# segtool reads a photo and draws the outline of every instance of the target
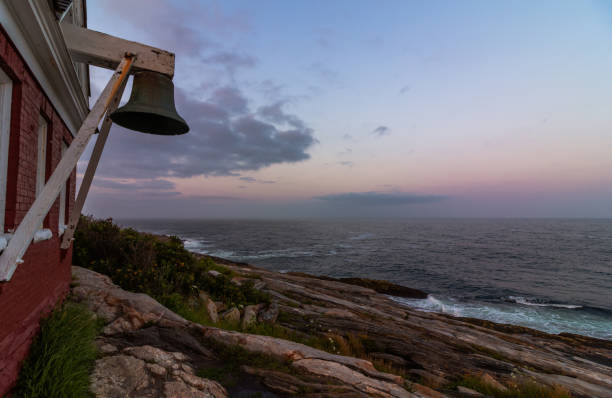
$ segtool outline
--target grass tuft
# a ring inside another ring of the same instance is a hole
[[[551,387],[545,386],[530,380],[527,380],[517,384],[513,387],[506,390],[501,390],[496,388],[485,382],[481,378],[471,375],[467,375],[457,384],[469,388],[494,398],[571,398],[570,392],[564,388],[559,386]]]
[[[45,319],[41,323],[41,329],[39,334],[31,347],[30,353],[22,367],[17,385],[13,393],[13,397],[18,398],[24,397],[33,398],[71,398],[92,397],[89,388],[89,376],[96,358],[97,352],[94,341],[100,330],[101,324],[93,318],[93,314],[83,306],[72,303],[67,303],[56,309]]]

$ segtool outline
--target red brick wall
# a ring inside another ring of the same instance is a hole
[[[71,278],[70,271],[72,250],[61,252],[58,231],[59,199],[52,207],[45,221],[45,227],[50,228],[53,233],[52,239],[31,244],[10,282],[0,282],[0,396],[4,395],[15,384],[21,362],[27,354],[30,344],[38,329],[40,320],[68,291]],[[23,218],[35,199],[38,126],[40,113],[48,120],[47,179],[60,160],[62,139],[70,145],[72,136],[4,30],[0,27],[0,67],[13,81],[5,222],[5,231],[13,230]],[[68,181],[68,215],[74,205],[75,171]]]

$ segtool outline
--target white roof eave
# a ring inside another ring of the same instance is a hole
[[[74,136],[89,112],[88,99],[83,92],[58,22],[55,17],[46,0],[5,0],[0,2],[0,21],[37,80],[64,122]]]

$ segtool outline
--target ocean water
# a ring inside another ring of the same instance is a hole
[[[552,333],[569,332],[612,340],[612,220],[484,219],[436,219],[362,220],[116,220],[119,224],[150,232],[175,235],[184,239],[186,248],[193,251],[243,262],[282,272],[295,271],[339,277],[362,277],[382,279],[426,291],[430,295],[424,300],[393,299],[404,305],[420,309],[526,326]]]

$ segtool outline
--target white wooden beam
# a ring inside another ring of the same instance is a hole
[[[126,56],[121,62],[83,123],[81,127],[51,176],[17,228],[13,236],[0,256],[0,281],[7,281],[11,278],[32,240],[34,235],[59,193],[62,187],[74,169],[89,140],[94,133],[100,121],[120,87],[129,74],[134,60],[134,56]]]
[[[175,55],[171,52],[113,36],[67,23],[62,23],[61,28],[69,51],[74,61],[112,69],[116,68],[126,52],[137,56],[133,66],[133,71],[144,70],[158,72],[173,77],[174,73]]]
[[[124,79],[115,96],[110,104],[100,130],[85,173],[76,199],[74,207],[69,217],[68,225],[62,237],[61,249],[67,249],[70,247],[87,196],[103,150],[108,137],[112,122],[110,116],[118,106],[120,101],[128,79]]]

